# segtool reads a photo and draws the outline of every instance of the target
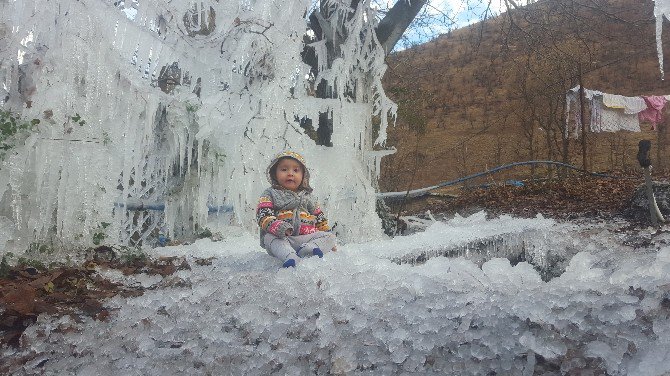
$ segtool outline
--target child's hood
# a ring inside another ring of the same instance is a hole
[[[303,178],[301,183],[300,188],[309,192],[312,192],[312,189],[309,184],[309,178],[310,176],[305,159],[302,155],[296,152],[290,151],[285,151],[276,155],[272,160],[268,166],[266,171],[266,175],[268,180],[273,187],[280,187],[278,181],[272,177],[271,172],[272,168],[278,163],[281,158],[288,157],[297,160],[302,166],[304,171]]]

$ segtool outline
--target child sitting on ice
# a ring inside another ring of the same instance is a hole
[[[330,230],[328,223],[315,198],[311,195],[312,189],[309,184],[309,172],[304,158],[298,153],[287,151],[279,154],[272,160],[267,170],[267,176],[272,186],[264,191],[261,196],[257,208],[257,220],[260,227],[260,234],[261,246],[270,254],[282,261],[284,267],[294,267],[300,258],[314,256],[323,257],[324,252],[336,250],[336,237]]]

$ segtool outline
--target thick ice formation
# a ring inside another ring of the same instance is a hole
[[[205,227],[209,208],[233,208],[233,222],[252,228],[255,200],[266,184],[265,167],[274,154],[287,148],[303,152],[313,170],[313,184],[342,241],[380,235],[380,224],[375,212],[375,188],[380,159],[387,151],[373,151],[373,143],[384,144],[387,116],[395,107],[383,93],[380,80],[385,68],[372,28],[369,1],[361,1],[355,10],[340,1],[323,1],[321,7],[329,12],[319,26],[337,39],[339,55],[328,56],[323,42],[309,39],[315,34],[307,29],[306,16],[316,5],[309,0],[172,1],[146,0],[65,0],[53,1],[25,0],[2,2],[0,16],[0,102],[4,108],[20,113],[25,119],[40,119],[39,132],[30,135],[22,148],[15,148],[1,167],[2,215],[13,220],[17,229],[15,244],[52,238],[65,244],[86,244],[103,222],[112,223],[104,232],[124,243],[136,243],[163,228],[174,237]],[[332,147],[318,146],[300,126],[300,121],[311,120],[317,125],[320,114],[332,120]],[[301,58],[305,43],[312,44],[318,59],[318,77],[310,76],[310,68]],[[164,203],[166,212],[126,211],[126,205]],[[323,79],[328,98],[316,98],[313,91]],[[372,114],[380,115],[381,125],[373,132]]]
[[[100,375],[134,373],[146,375],[205,374],[428,374],[443,375],[470,374],[529,375],[545,373],[575,374],[592,371],[596,374],[663,375],[670,371],[670,322],[668,318],[670,259],[667,236],[649,249],[634,249],[621,244],[620,234],[602,223],[586,226],[554,224],[544,219],[517,220],[506,218],[486,221],[481,215],[432,225],[425,233],[409,236],[400,241],[348,244],[321,259],[305,259],[296,269],[279,269],[278,261],[259,250],[255,236],[230,237],[219,243],[203,240],[189,246],[156,248],[157,255],[185,255],[189,257],[218,257],[211,266],[198,266],[191,261],[193,269],[168,278],[133,277],[135,283],[155,286],[139,298],[114,298],[105,305],[115,309],[108,322],[44,316],[24,334],[21,350],[4,349],[2,359],[25,359],[11,368],[12,374],[83,374]],[[436,249],[498,232],[540,230],[565,252],[572,247],[576,253],[561,276],[545,283],[528,262],[511,266],[508,260],[494,257],[480,267],[465,258],[435,257],[420,265],[396,264],[374,249],[383,246],[395,255],[415,246]],[[111,278],[125,279],[120,273],[107,275]]]

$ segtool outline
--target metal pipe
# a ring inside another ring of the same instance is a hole
[[[475,178],[495,173],[507,169],[519,166],[534,164],[541,164],[554,165],[579,171],[596,177],[611,178],[622,178],[605,174],[589,172],[585,170],[566,163],[554,161],[543,161],[531,161],[517,162],[497,167],[493,169],[459,178],[458,179],[442,183],[432,186],[415,190],[398,192],[390,192],[378,193],[377,197],[381,199],[409,197],[419,197],[428,193],[429,191],[448,186],[453,185]]]

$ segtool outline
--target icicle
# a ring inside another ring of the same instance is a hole
[[[670,0],[655,0],[654,15],[656,20],[655,29],[656,36],[657,52],[659,63],[659,67],[661,75],[661,79],[664,80],[664,62],[662,42],[662,30],[663,18],[670,18]]]
[[[655,25],[656,31],[657,57],[658,55],[659,67],[661,76],[661,80],[664,80],[664,60],[662,42],[662,27],[664,15],[656,15],[656,21]]]
[[[322,40],[309,44],[309,45],[314,48],[318,63],[317,67],[319,72],[323,71],[327,69],[328,57],[328,53],[326,45],[326,40]]]

